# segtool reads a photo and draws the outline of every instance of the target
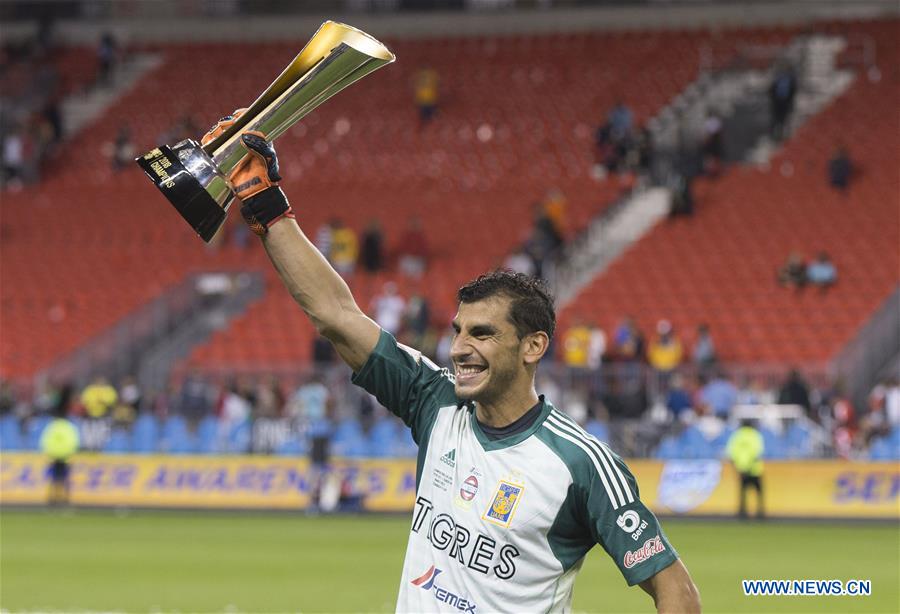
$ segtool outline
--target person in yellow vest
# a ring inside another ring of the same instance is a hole
[[[583,322],[579,321],[574,325],[567,329],[563,336],[562,350],[563,354],[563,360],[566,366],[579,368],[583,369],[588,367],[589,350],[591,341],[591,329]]]
[[[420,128],[432,120],[436,112],[438,103],[438,88],[439,78],[437,73],[434,69],[428,68],[423,68],[415,74],[414,83],[414,98],[415,104],[419,111],[420,119]]]
[[[95,419],[103,418],[108,415],[118,402],[118,394],[116,390],[103,376],[95,378],[82,392],[81,397],[81,402],[84,407],[86,415],[90,418]]]
[[[70,486],[69,477],[70,471],[69,460],[78,450],[80,442],[79,434],[75,425],[67,419],[67,403],[60,403],[54,412],[55,417],[43,430],[40,440],[40,447],[42,451],[50,460],[49,472],[50,482],[48,493],[48,503],[52,506],[56,506],[68,504],[70,496]]]
[[[649,346],[647,354],[650,365],[656,372],[662,392],[667,392],[672,373],[681,365],[683,357],[683,347],[672,326],[668,320],[660,320],[657,325],[657,336]]]
[[[544,200],[544,211],[546,215],[551,221],[559,236],[565,238],[567,229],[567,199],[561,190],[557,188],[552,188],[547,194]]]
[[[358,256],[358,242],[356,234],[353,229],[346,226],[339,220],[334,220],[332,225],[331,260],[333,267],[343,276],[353,275]]]
[[[740,477],[739,502],[739,518],[747,518],[746,492],[750,488],[755,488],[757,495],[757,518],[762,519],[764,515],[764,503],[762,479],[764,444],[762,435],[753,425],[751,420],[747,419],[741,421],[741,426],[732,434],[727,443],[726,452]]]

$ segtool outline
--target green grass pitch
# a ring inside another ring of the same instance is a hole
[[[0,515],[0,609],[7,611],[53,611],[306,612],[393,611],[410,519],[398,516],[334,517],[192,513],[117,513],[102,511],[49,512],[4,509]],[[706,612],[900,612],[900,532],[896,525],[771,523],[759,524],[670,520],[663,525],[698,583]],[[653,612],[652,601],[638,588],[628,588],[604,552],[598,548],[590,553],[576,585],[574,608],[580,612]],[[744,597],[739,580],[744,579],[871,579],[873,595],[866,597]]]

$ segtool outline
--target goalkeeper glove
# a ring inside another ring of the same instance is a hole
[[[252,231],[259,236],[264,236],[271,225],[285,217],[295,218],[291,208],[278,183],[281,179],[277,157],[273,145],[267,141],[262,133],[255,131],[248,131],[241,134],[241,144],[248,152],[227,176],[238,199],[242,201],[241,212],[242,216]],[[231,115],[223,118],[200,140],[203,145],[227,130],[247,109],[238,109]]]

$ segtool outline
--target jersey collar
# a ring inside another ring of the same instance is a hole
[[[550,403],[546,401],[544,395],[539,395],[539,402],[543,405],[539,415],[532,425],[526,430],[498,440],[493,440],[488,437],[481,428],[475,416],[475,405],[471,402],[467,402],[463,404],[468,412],[468,418],[470,426],[474,432],[476,438],[485,451],[491,451],[503,449],[511,447],[525,440],[537,431],[541,426],[554,407]]]

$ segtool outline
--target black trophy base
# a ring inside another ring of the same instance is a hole
[[[170,146],[162,145],[135,160],[160,191],[205,242],[209,242],[220,228],[226,217],[226,211],[206,190],[198,179],[187,170],[180,160],[178,154]]]

